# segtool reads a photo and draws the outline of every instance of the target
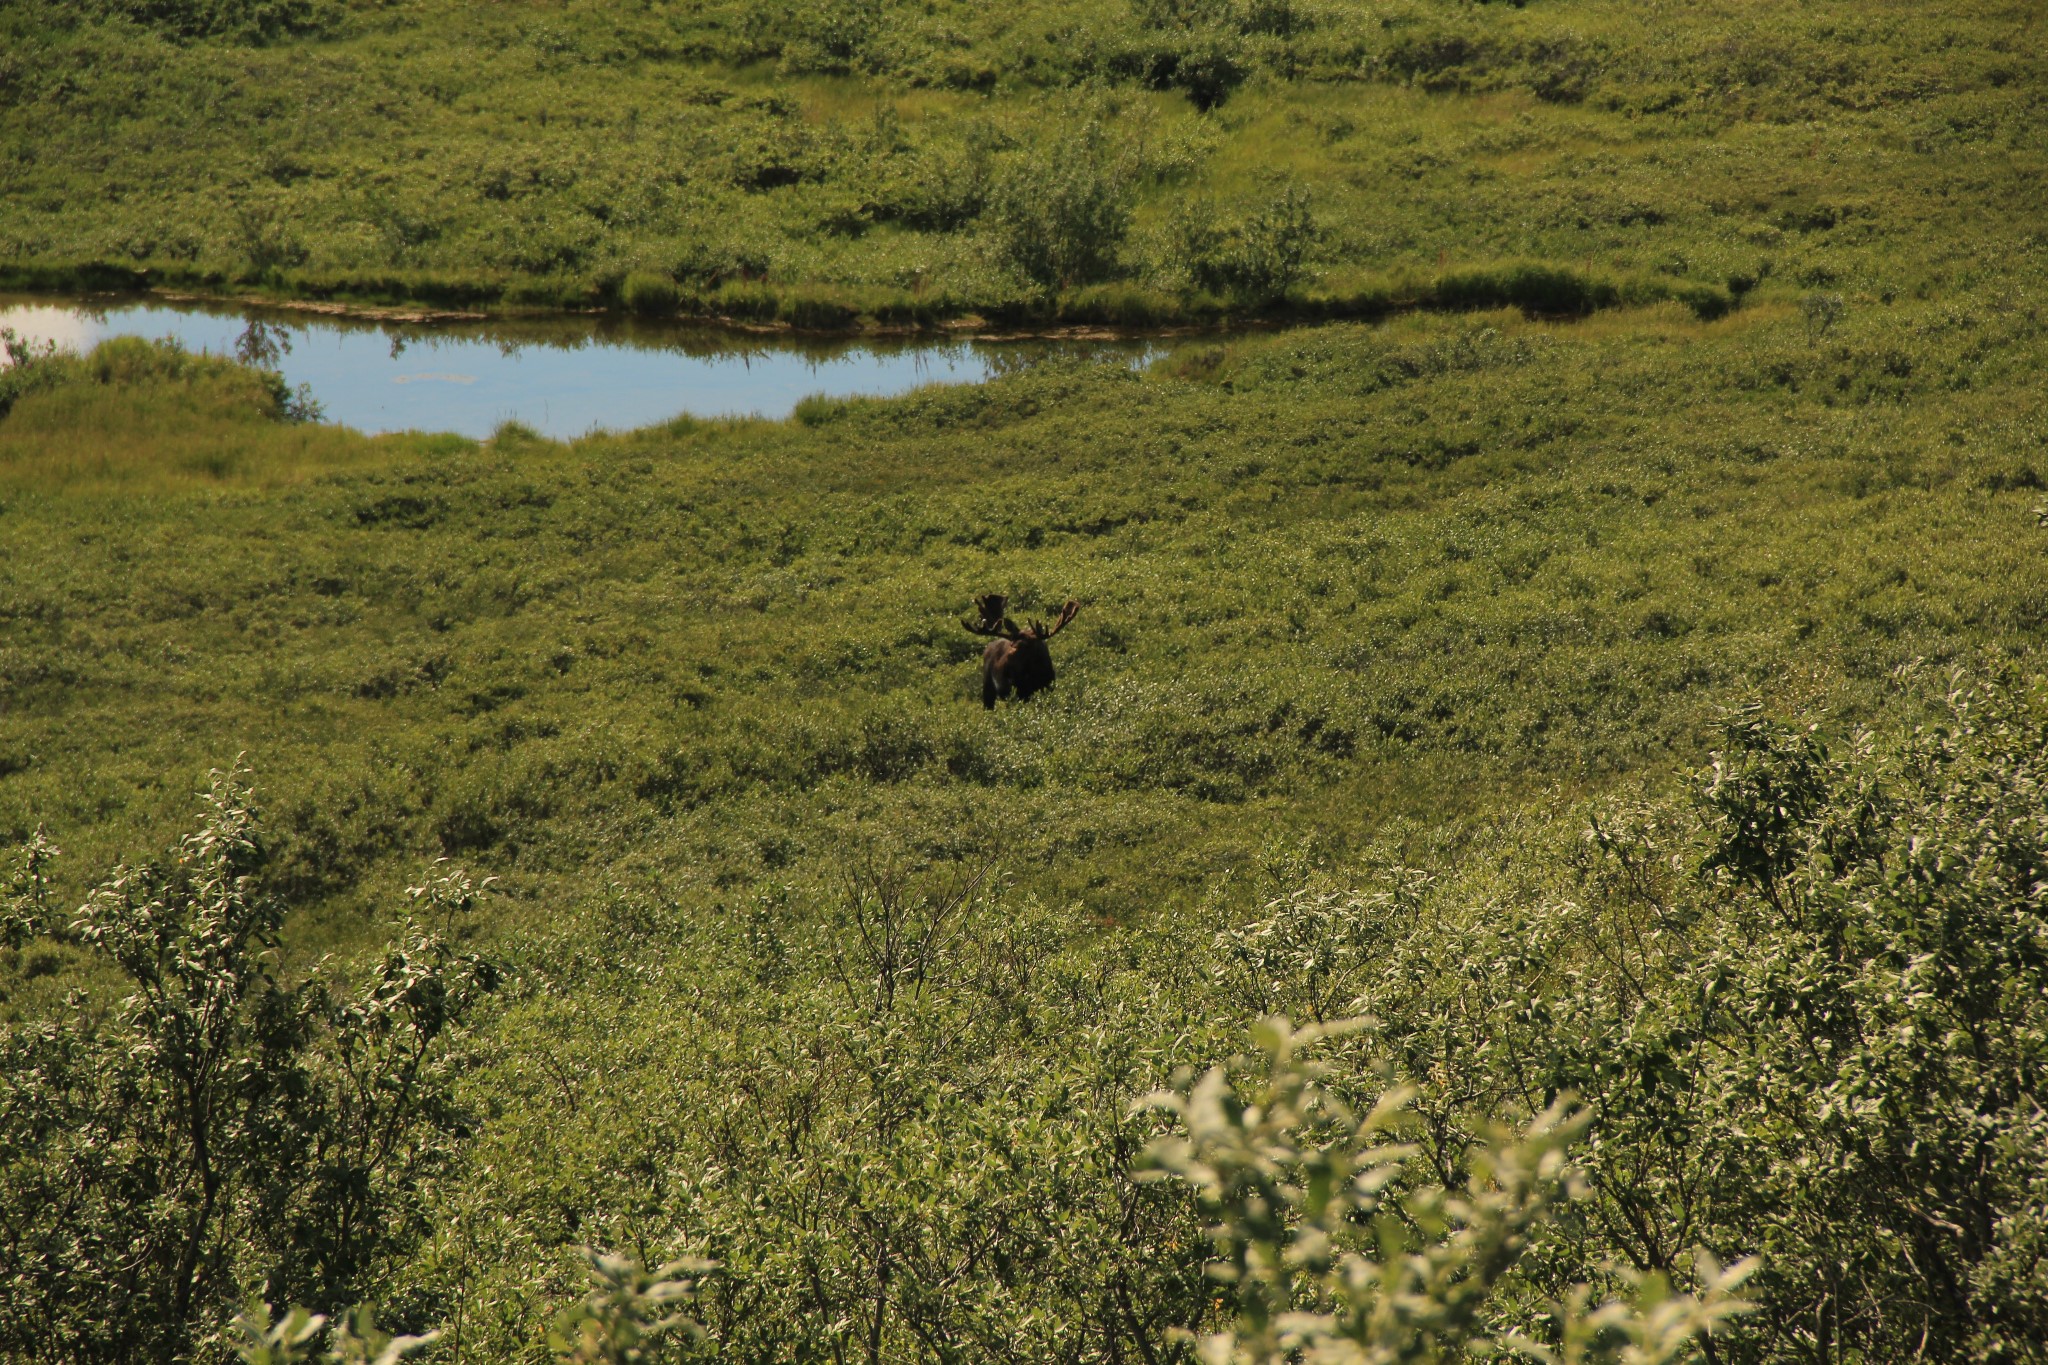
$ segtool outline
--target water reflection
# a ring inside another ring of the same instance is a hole
[[[278,368],[280,359],[292,350],[289,332],[282,326],[251,318],[236,341],[234,353],[237,359],[245,364],[268,369]]]
[[[502,423],[515,420],[555,437],[654,424],[682,415],[783,417],[805,396],[895,395],[926,384],[974,382],[1049,361],[1133,364],[1157,351],[1151,343],[1113,341],[967,341],[912,337],[840,338],[741,333],[610,316],[517,318],[419,324],[148,298],[37,299],[0,296],[0,325],[82,351],[110,336],[170,337],[182,344],[281,372],[290,388],[308,386],[329,419],[368,431],[424,429],[484,437]]]

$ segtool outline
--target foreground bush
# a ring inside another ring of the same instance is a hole
[[[1725,1259],[1760,1254],[1753,1291],[1761,1311],[1730,1329],[1727,1360],[2035,1360],[2048,1336],[2048,1293],[2038,1261],[2048,1230],[2048,1122],[2038,1101],[2048,1060],[2048,743],[2038,690],[2006,685],[1957,687],[1933,721],[1890,746],[1863,734],[1840,746],[1747,708],[1727,721],[1724,748],[1696,786],[1696,806],[1611,809],[1591,822],[1577,869],[1559,895],[1484,905],[1467,932],[1445,932],[1435,896],[1352,921],[1376,963],[1359,1001],[1423,1087],[1435,1160],[1460,1163],[1489,1114],[1573,1090],[1589,1105],[1588,1203],[1568,1218],[1556,1265],[1616,1263],[1639,1273],[1673,1274],[1699,1244]]]
[[[1215,1223],[1208,1231],[1220,1254],[1209,1271],[1234,1296],[1234,1327],[1201,1339],[1198,1354],[1210,1365],[1285,1365],[1296,1360],[1371,1365],[1463,1359],[1476,1349],[1575,1361],[1623,1360],[1635,1365],[1697,1359],[1714,1325],[1748,1308],[1731,1294],[1754,1267],[1750,1261],[1724,1272],[1707,1257],[1700,1263],[1703,1297],[1673,1296],[1661,1276],[1640,1281],[1635,1303],[1612,1301],[1588,1312],[1589,1286],[1575,1285],[1566,1303],[1541,1306],[1519,1324],[1500,1290],[1553,1210],[1581,1193],[1565,1151],[1588,1127],[1588,1115],[1560,1099],[1535,1118],[1521,1137],[1502,1136],[1475,1155],[1470,1182],[1459,1192],[1427,1181],[1401,1189],[1418,1149],[1392,1139],[1411,1090],[1390,1088],[1361,1116],[1331,1086],[1332,1070],[1305,1057],[1305,1048],[1360,1025],[1295,1029],[1276,1017],[1258,1027],[1261,1056],[1241,1097],[1223,1066],[1150,1102],[1172,1111],[1186,1133],[1154,1142],[1147,1155],[1159,1171],[1192,1183]],[[1546,1329],[1555,1335],[1563,1357],[1528,1334]]]
[[[556,1064],[540,1121],[519,1126],[521,1070],[502,1071],[504,1132],[532,1143],[565,1124],[621,1144],[623,1219],[595,1191],[593,1231],[711,1252],[719,1266],[687,1291],[693,1348],[733,1359],[785,1359],[815,1345],[853,1360],[1035,1359],[1458,1360],[1505,1352],[1552,1360],[2036,1360],[2048,1330],[2038,1251],[2048,1240],[2048,1141],[2038,1097],[2048,1056],[2048,741],[2039,690],[2001,681],[1952,689],[1933,720],[1887,744],[1865,734],[1839,745],[1744,708],[1686,799],[1599,808],[1562,861],[1541,844],[1341,895],[1295,890],[1194,954],[1184,933],[1065,944],[1049,918],[1005,908],[977,875],[939,891],[870,865],[829,920],[801,925],[767,902],[716,924],[622,918],[602,938],[564,947],[612,965],[542,962],[550,992],[625,991],[659,1016],[663,1085],[599,1110]],[[399,1291],[416,1317],[462,1301],[419,1239],[461,1209],[465,1238],[583,1198],[547,1184],[546,1162],[595,1163],[600,1150],[471,1148],[450,1088],[449,1041],[496,974],[449,940],[477,891],[459,874],[423,886],[404,937],[351,989],[330,965],[291,981],[275,965],[281,906],[257,891],[265,859],[245,790],[217,779],[198,828],[161,864],[118,869],[65,925],[50,915],[47,840],[32,844],[6,915],[9,936],[70,943],[129,988],[111,1013],[76,994],[61,1019],[12,1026],[3,1041],[0,1342],[18,1359],[130,1359],[191,1353],[255,1293],[330,1308]],[[598,1258],[599,1291],[557,1324],[554,1349],[577,1359],[628,1359],[661,1338],[685,1295],[623,1260]],[[1169,1136],[1132,1103],[1162,1063],[1214,1050],[1224,1028],[1273,1004],[1372,1017],[1347,1029],[1262,1027],[1263,1064],[1215,1071],[1158,1098],[1184,1130]],[[658,944],[722,963],[680,1051]],[[310,1316],[241,1318],[247,1349],[311,1351]],[[549,1274],[521,1256],[560,1254],[544,1240],[461,1247],[501,1278]],[[518,1335],[534,1353],[548,1289],[528,1279]],[[1197,1205],[1217,1256],[1201,1257]]]
[[[0,1353],[12,1359],[125,1361],[181,1358],[224,1324],[251,1290],[322,1304],[347,1304],[421,1233],[418,1190],[452,1155],[468,1120],[450,1101],[449,1040],[497,979],[493,965],[452,945],[456,919],[473,905],[476,889],[458,873],[419,888],[402,937],[355,982],[325,964],[302,980],[285,980],[276,961],[284,905],[259,890],[265,855],[245,786],[217,774],[197,828],[160,862],[117,868],[67,924],[51,920],[42,892],[47,850],[38,851],[7,919],[14,937],[35,933],[78,945],[129,992],[110,1008],[75,992],[62,1018],[8,1028],[0,1047]]]

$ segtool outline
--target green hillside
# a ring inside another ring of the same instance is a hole
[[[1352,3],[518,5],[72,0],[0,12],[0,283],[55,288],[143,279],[176,289],[504,308],[609,307],[825,324],[1267,321],[1183,338],[1148,367],[1054,359],[892,400],[807,400],[787,422],[692,420],[558,444],[510,424],[486,441],[321,426],[266,372],[137,340],[0,369],[0,835],[20,847],[0,939],[0,1360],[313,1360],[243,1309],[371,1305],[439,1361],[1145,1362],[1220,1360],[2032,1361],[2044,1358],[2048,1043],[2048,417],[2040,22],[2029,7]],[[1079,598],[1051,691],[984,712],[971,600],[995,590],[1022,621]],[[1232,1108],[1190,1073],[1245,1053]],[[1356,1028],[1289,1041],[1265,1017]],[[625,1337],[674,1313],[642,1357]]]
[[[808,325],[927,322],[973,313],[1006,320],[1158,321],[1247,312],[1368,313],[1419,300],[1466,301],[1438,277],[1528,261],[1584,274],[1594,287],[1480,301],[1575,311],[1608,290],[1720,310],[1753,289],[1781,293],[1852,280],[1871,293],[1923,297],[1967,287],[2041,250],[2044,69],[2032,6],[1714,3],[1673,15],[1631,4],[1355,3],[1351,0],[1033,0],[1013,5],[866,0],[616,5],[349,4],[321,0],[63,0],[0,14],[0,283],[122,282],[478,306],[601,306],[770,318]]]

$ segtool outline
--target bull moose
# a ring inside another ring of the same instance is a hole
[[[991,593],[974,599],[979,619],[963,618],[963,625],[975,634],[997,637],[984,649],[982,698],[985,708],[993,709],[997,698],[1010,696],[1013,690],[1019,700],[1027,700],[1035,693],[1052,685],[1056,675],[1047,644],[1051,638],[1072,621],[1081,606],[1077,600],[1068,599],[1050,628],[1036,620],[1022,630],[1006,616],[1007,596]]]

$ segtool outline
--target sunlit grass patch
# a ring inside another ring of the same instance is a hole
[[[369,437],[348,429],[288,419],[292,398],[274,375],[168,345],[124,337],[103,343],[82,357],[59,356],[39,363],[59,369],[55,383],[24,395],[0,421],[0,482],[50,492],[147,492],[233,485],[272,488],[397,457],[446,452],[450,438],[403,435]]]

